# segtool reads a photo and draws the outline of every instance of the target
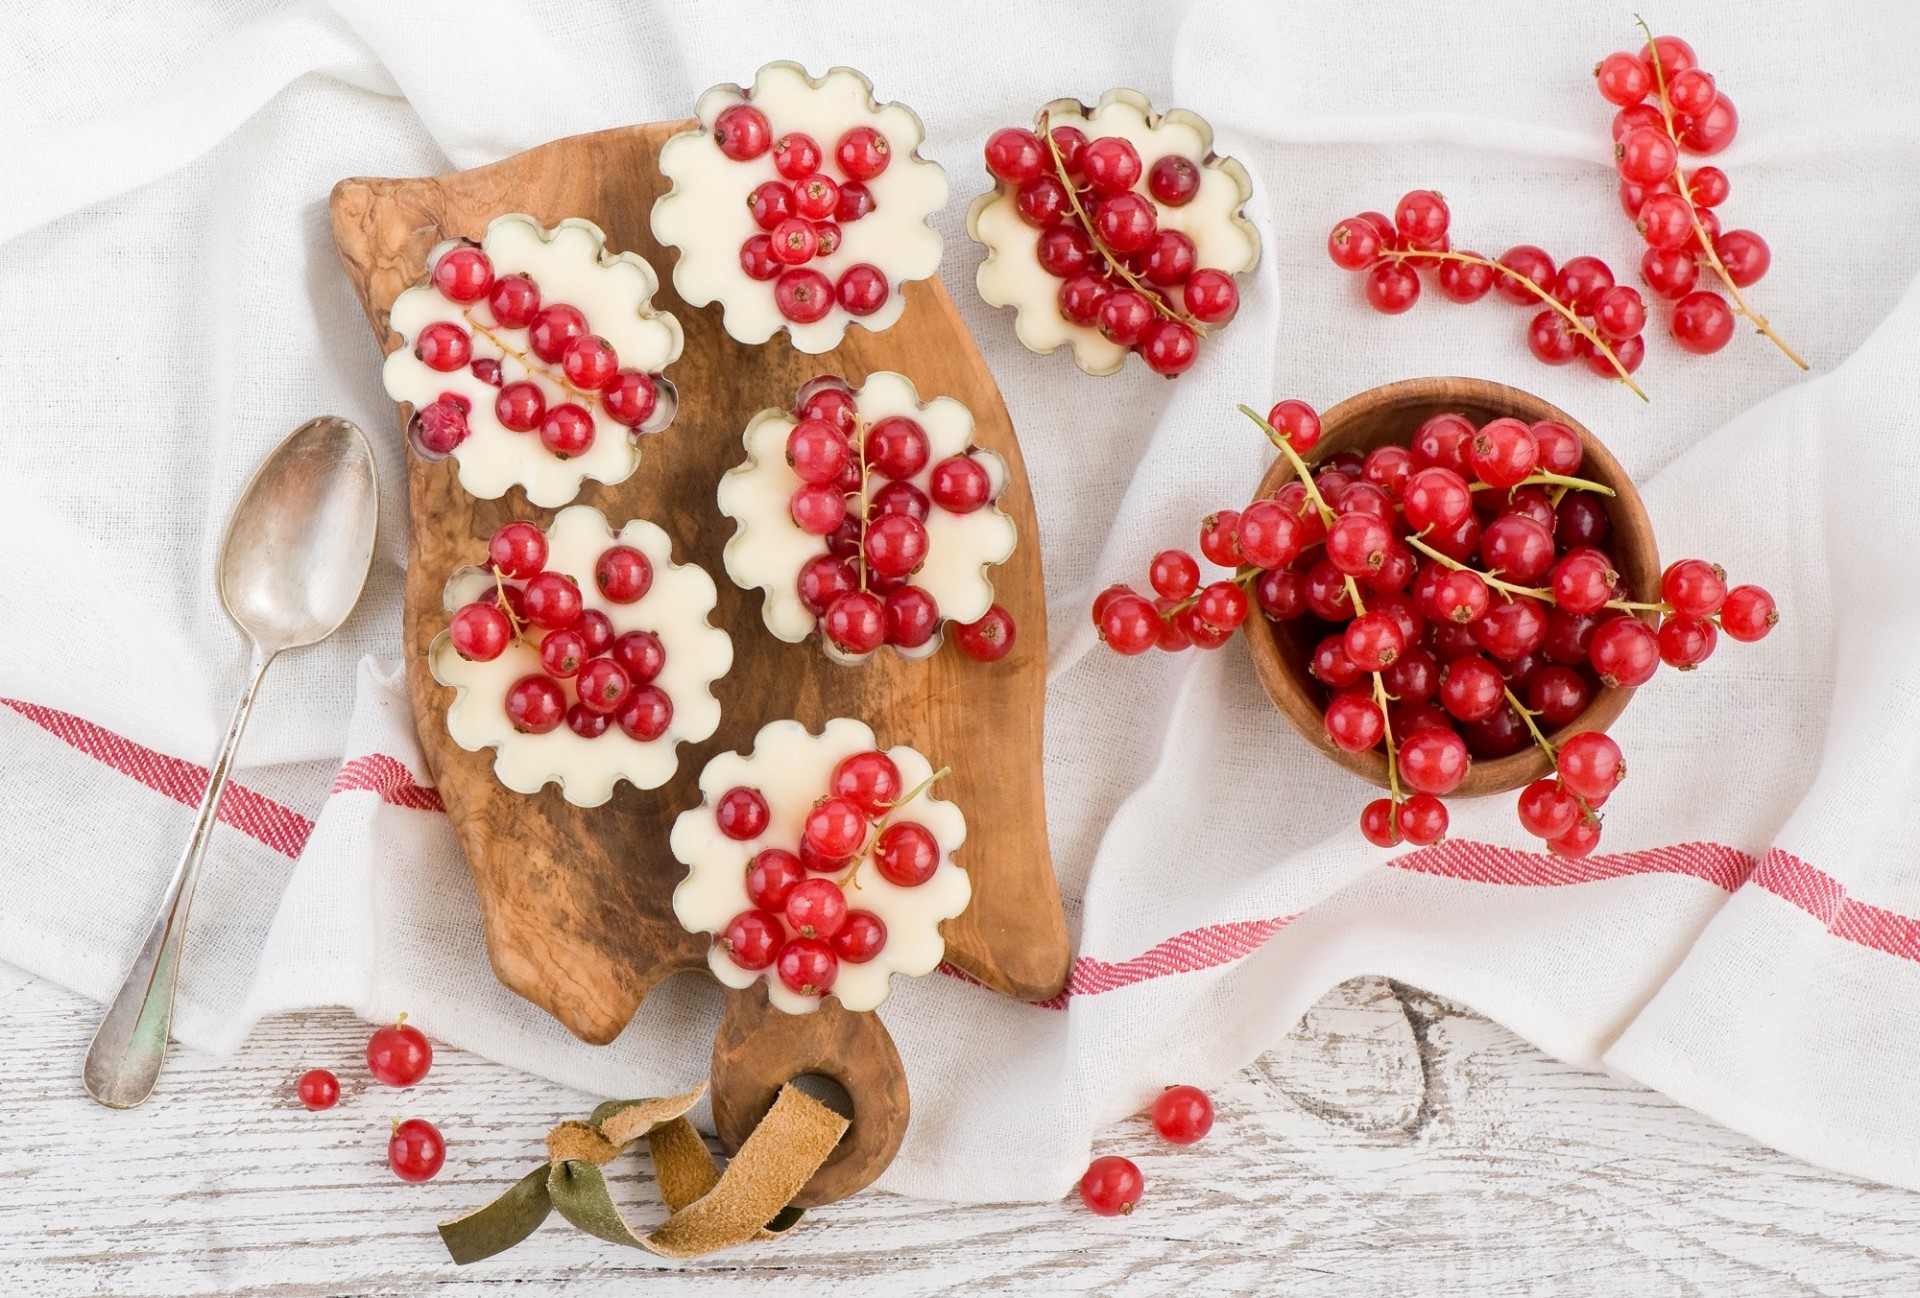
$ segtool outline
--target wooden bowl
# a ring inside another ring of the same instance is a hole
[[[1580,475],[1609,487],[1617,494],[1603,500],[1611,521],[1611,554],[1636,600],[1655,597],[1661,572],[1652,528],[1634,485],[1608,450],[1576,420],[1550,403],[1516,388],[1478,379],[1433,377],[1400,381],[1367,390],[1338,404],[1322,416],[1323,435],[1308,459],[1313,464],[1346,450],[1362,454],[1385,444],[1407,445],[1421,423],[1437,413],[1456,412],[1477,424],[1508,415],[1529,423],[1554,419],[1577,433],[1585,455]],[[1245,638],[1259,678],[1276,705],[1312,745],[1345,768],[1383,788],[1389,784],[1385,752],[1348,753],[1334,745],[1325,733],[1324,710],[1329,693],[1307,670],[1322,624],[1310,617],[1275,624],[1256,611],[1245,624]],[[1456,795],[1473,796],[1514,790],[1550,773],[1550,762],[1537,744],[1507,757],[1474,760]],[[1548,737],[1556,744],[1581,731],[1605,731],[1621,713],[1634,691],[1602,687],[1584,713]],[[1260,483],[1254,499],[1270,498],[1296,476],[1285,456],[1276,460]]]

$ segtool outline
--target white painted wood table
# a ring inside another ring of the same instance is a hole
[[[870,1193],[818,1212],[788,1239],[680,1265],[596,1242],[554,1220],[509,1254],[463,1269],[446,1262],[433,1223],[485,1201],[532,1167],[549,1126],[590,1109],[589,1097],[447,1048],[436,1056],[433,1103],[419,1105],[352,1080],[368,1029],[344,1013],[268,1021],[234,1060],[178,1051],[154,1103],[132,1114],[98,1109],[80,1092],[77,1068],[97,1010],[79,998],[1,965],[0,1296],[38,1298],[84,1295],[465,1295],[566,1290],[572,1295],[873,1294],[1323,1295],[1569,1293],[1603,1295],[1920,1295],[1920,1196],[1831,1174],[1767,1150],[1632,1085],[1556,1063],[1476,1014],[1405,987],[1364,979],[1332,991],[1291,1037],[1215,1094],[1219,1119],[1209,1139],[1184,1151],[1160,1143],[1142,1118],[1109,1132],[1100,1148],[1134,1157],[1147,1175],[1147,1198],[1132,1219],[1096,1219],[1077,1204],[958,1206]],[[451,1144],[445,1171],[424,1187],[401,1184],[384,1167],[387,1121],[413,1106],[440,1123]],[[309,1066],[335,1066],[348,1090],[336,1111],[308,1116],[292,1098],[294,1079]],[[615,1164],[617,1194],[640,1221],[659,1211],[640,1157]]]

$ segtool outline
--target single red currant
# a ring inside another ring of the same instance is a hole
[[[790,892],[784,910],[785,918],[796,934],[803,938],[831,938],[844,924],[848,910],[846,898],[838,884],[828,878],[814,877],[799,883]]]
[[[956,625],[954,629],[955,642],[968,657],[981,662],[995,662],[1005,657],[1012,649],[1015,639],[1015,624],[1010,614],[1000,604],[993,604],[982,618],[970,623]]]
[[[747,841],[758,837],[765,832],[770,821],[770,809],[763,795],[756,789],[739,786],[727,791],[715,804],[716,823],[724,836],[737,841]]]
[[[432,1124],[422,1119],[409,1119],[393,1125],[388,1151],[390,1167],[401,1180],[418,1183],[432,1179],[444,1165],[446,1149],[442,1136]]]
[[[528,622],[543,629],[556,630],[569,626],[579,617],[584,607],[579,589],[572,577],[556,572],[539,572],[528,581],[523,593]]]
[[[336,1076],[326,1069],[313,1069],[300,1076],[297,1085],[297,1094],[300,1101],[309,1111],[318,1111],[332,1108],[340,1099],[340,1087]]]
[[[1753,642],[1764,638],[1779,621],[1779,614],[1772,596],[1762,588],[1752,585],[1741,585],[1729,591],[1720,610],[1720,627],[1733,639],[1744,642]]]
[[[657,678],[665,663],[665,649],[658,636],[648,631],[636,630],[621,634],[612,643],[610,649],[611,660],[620,666],[635,685],[646,685]]]
[[[474,303],[487,296],[493,284],[494,278],[490,259],[481,249],[468,245],[451,249],[435,263],[432,274],[433,283],[442,295],[455,302],[463,304]]]
[[[749,104],[741,103],[726,108],[716,116],[713,128],[713,139],[724,155],[735,161],[749,161],[766,153],[772,142],[770,123],[764,113]]]
[[[835,287],[821,272],[808,268],[797,268],[784,271],[775,284],[775,306],[787,320],[803,324],[814,323],[824,318],[837,300]]]
[[[1129,1215],[1139,1202],[1144,1188],[1143,1178],[1137,1166],[1129,1160],[1116,1156],[1104,1156],[1094,1160],[1083,1175],[1079,1187],[1083,1203],[1094,1213],[1104,1216]]]
[[[940,865],[940,848],[934,837],[925,827],[913,822],[900,822],[888,826],[879,836],[873,850],[873,858],[876,869],[889,882],[901,887],[913,887],[924,883],[934,875]]]
[[[872,960],[885,945],[887,937],[886,925],[878,916],[866,911],[853,910],[848,912],[843,925],[831,940],[832,950],[842,962],[860,964]]]
[[[1010,127],[997,131],[989,138],[985,147],[985,164],[988,171],[998,180],[1009,185],[1020,186],[1042,175],[1049,167],[1046,149],[1035,133],[1024,128]]]
[[[785,936],[783,928],[773,906],[755,903],[762,908],[743,912],[732,919],[716,940],[716,944],[736,966],[748,970],[763,970],[772,964]],[[799,869],[796,858],[794,868]]]
[[[630,545],[618,545],[609,548],[600,555],[595,567],[595,581],[602,594],[610,601],[621,604],[633,603],[645,596],[651,587],[653,578],[652,564],[643,553]]]
[[[1415,793],[1407,798],[1398,809],[1396,821],[1401,837],[1408,843],[1418,847],[1428,846],[1445,837],[1449,822],[1449,815],[1444,804],[1437,797],[1424,793]]]
[[[1170,1143],[1183,1146],[1194,1144],[1208,1134],[1213,1124],[1213,1107],[1207,1095],[1197,1087],[1186,1085],[1168,1086],[1154,1101],[1150,1113],[1155,1130]]]
[[[973,456],[964,454],[950,457],[935,465],[930,476],[928,493],[933,503],[952,514],[967,514],[985,506],[992,497],[992,480],[987,468]]]
[[[640,742],[650,742],[660,739],[667,731],[673,718],[673,707],[670,697],[656,685],[646,685],[632,690],[626,701],[614,715],[614,720],[628,737]]]
[[[796,938],[785,944],[777,958],[777,972],[783,984],[798,995],[814,997],[823,996],[831,989],[837,977],[838,960],[829,944],[822,939]]]
[[[429,1040],[418,1029],[406,1023],[404,1013],[396,1023],[377,1029],[370,1038],[366,1052],[366,1060],[371,1075],[384,1085],[400,1088],[410,1087],[423,1079],[430,1070],[433,1052]]]
[[[503,653],[513,637],[512,627],[505,613],[495,603],[473,602],[462,607],[452,617],[449,628],[451,645],[463,659],[476,662],[491,662]]]
[[[1148,171],[1147,183],[1149,191],[1156,201],[1170,207],[1181,207],[1190,202],[1197,193],[1202,180],[1200,168],[1188,158],[1174,153],[1158,159]]]
[[[424,327],[417,340],[414,351],[416,356],[431,369],[442,372],[451,372],[465,368],[471,357],[471,339],[466,330],[450,322],[438,321]]]
[[[1626,768],[1619,746],[1602,732],[1584,732],[1569,738],[1561,748],[1557,762],[1558,775],[1563,787],[1588,801],[1607,798],[1626,775]]]

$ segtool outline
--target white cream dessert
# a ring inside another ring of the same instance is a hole
[[[656,238],[680,251],[672,277],[679,296],[695,307],[720,302],[726,331],[740,342],[762,344],[784,328],[797,350],[815,354],[837,347],[850,324],[881,331],[898,320],[904,307],[901,286],[936,274],[942,242],[927,220],[947,202],[945,171],[917,154],[925,133],[917,115],[900,103],[878,104],[869,81],[853,69],[835,68],[817,80],[791,61],[761,67],[750,90],[726,84],[708,90],[697,103],[698,128],[672,137],[662,148],[658,165],[673,187],[655,203],[651,219]]]
[[[404,342],[384,362],[385,387],[392,399],[415,406],[411,441],[422,455],[455,457],[462,488],[482,499],[497,499],[518,483],[535,506],[556,507],[573,501],[586,478],[610,484],[628,479],[639,463],[638,435],[664,429],[674,417],[678,396],[661,372],[682,353],[683,335],[676,318],[651,306],[659,282],[650,266],[634,253],[609,253],[603,231],[577,217],[546,230],[530,217],[513,213],[492,220],[481,244],[448,240],[429,254],[429,281],[399,294],[389,320]]]
[[[795,720],[775,721],[759,730],[751,753],[723,753],[710,760],[699,778],[704,802],[678,816],[670,836],[671,850],[689,871],[672,896],[675,915],[690,932],[712,934],[709,967],[722,984],[742,989],[764,979],[771,1004],[789,1013],[810,1013],[830,994],[851,1010],[873,1010],[885,999],[892,974],[925,975],[939,966],[945,950],[939,924],[962,913],[970,898],[970,878],[952,859],[966,839],[965,820],[958,806],[934,796],[938,781],[929,760],[908,746],[879,751],[872,730],[859,721],[838,717],[814,736]]]
[[[1212,128],[1196,114],[1178,109],[1160,115],[1137,91],[1109,90],[1092,109],[1072,99],[1057,100],[1040,110],[1034,130],[1008,127],[989,138],[985,158],[996,187],[976,198],[969,210],[969,231],[988,251],[975,280],[983,301],[1015,310],[1015,332],[1026,348],[1043,354],[1068,345],[1081,369],[1096,375],[1115,373],[1134,351],[1156,372],[1173,376],[1193,365],[1202,337],[1230,321],[1240,302],[1235,277],[1250,272],[1259,259],[1259,234],[1241,212],[1252,193],[1250,177],[1240,162],[1214,155]]]
[[[767,409],[755,416],[743,434],[747,459],[720,478],[718,506],[737,526],[723,553],[728,576],[743,589],[763,589],[763,621],[776,638],[798,643],[819,628],[827,652],[841,661],[860,661],[885,644],[912,658],[936,652],[946,624],[973,625],[997,611],[989,569],[1012,556],[1016,540],[1014,521],[995,504],[1007,484],[1007,466],[999,455],[974,445],[974,417],[961,402],[942,396],[923,402],[911,381],[899,374],[880,370],[856,390],[836,376],[821,376],[802,389],[792,410]]]
[[[495,773],[506,787],[528,795],[555,781],[568,801],[585,808],[604,804],[622,779],[644,790],[662,786],[677,769],[679,743],[707,740],[717,728],[721,712],[710,685],[728,671],[734,658],[730,637],[708,621],[718,595],[712,578],[698,566],[673,564],[667,533],[640,519],[613,531],[598,510],[580,504],[561,511],[545,534],[525,521],[505,525],[491,541],[488,566],[463,568],[448,581],[445,600],[453,621],[428,649],[434,679],[457,690],[446,719],[450,735],[467,751],[496,748]]]

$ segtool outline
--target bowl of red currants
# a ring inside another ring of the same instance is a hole
[[[1609,674],[1595,644],[1607,621],[1627,616],[1654,625],[1652,610],[1616,607],[1659,598],[1662,576],[1650,522],[1631,480],[1601,442],[1563,411],[1518,388],[1467,378],[1422,378],[1391,383],[1356,395],[1326,412],[1305,462],[1317,492],[1339,515],[1324,548],[1264,576],[1244,632],[1257,674],[1272,700],[1309,742],[1350,771],[1386,789],[1430,748],[1441,765],[1469,758],[1450,793],[1469,796],[1516,790],[1555,773],[1550,752],[1579,732],[1604,731],[1622,712],[1634,690]],[[1308,494],[1289,454],[1270,466],[1253,499],[1287,505]],[[1369,623],[1397,622],[1392,658],[1382,666],[1367,662]],[[1379,557],[1359,582],[1348,582],[1333,564],[1341,548]],[[1349,732],[1379,725],[1380,703],[1400,761],[1394,772],[1385,745]],[[1571,598],[1548,600],[1533,595],[1566,583]],[[1240,513],[1242,546],[1248,542],[1248,508]],[[1343,520],[1373,514],[1379,526]]]

